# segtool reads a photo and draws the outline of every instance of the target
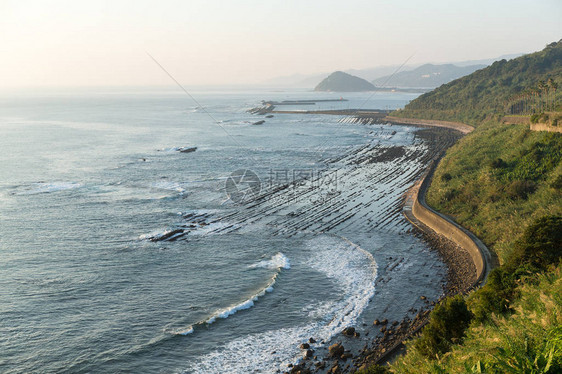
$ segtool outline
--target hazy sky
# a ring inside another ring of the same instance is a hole
[[[402,63],[408,56],[415,54],[410,63],[440,62],[489,58],[505,54],[540,50],[548,43],[562,38],[562,0],[499,1],[409,0],[384,1],[322,0],[235,0],[229,1],[199,0],[169,1],[164,0],[56,1],[0,0],[0,88],[15,86],[170,85],[170,81],[144,52],[149,52],[181,82],[188,85],[258,83],[273,77],[300,73],[304,74]]]

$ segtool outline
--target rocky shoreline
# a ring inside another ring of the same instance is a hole
[[[296,374],[317,373],[352,373],[375,364],[385,364],[393,359],[404,350],[404,341],[416,335],[429,322],[429,314],[437,302],[428,300],[424,295],[419,295],[424,304],[422,308],[410,310],[412,317],[406,317],[400,320],[390,320],[386,318],[373,320],[372,326],[350,327],[343,330],[340,337],[323,352],[319,354],[310,349],[308,344],[299,346],[303,351],[303,361],[297,365],[288,364],[286,373]],[[413,227],[411,233],[421,238],[429,244],[433,250],[437,251],[440,257],[447,266],[447,281],[443,284],[444,290],[443,298],[460,293],[466,293],[472,286],[476,278],[476,269],[468,252],[450,240],[439,235],[429,229],[423,230]],[[346,346],[362,344],[363,348],[355,356]],[[383,335],[372,338],[368,337],[376,334]]]
[[[384,364],[392,360],[404,350],[404,342],[419,333],[422,328],[428,323],[431,310],[436,305],[436,301],[429,301],[424,295],[420,295],[420,300],[424,301],[424,307],[410,310],[412,317],[407,316],[400,320],[389,321],[388,318],[374,320],[372,326],[361,326],[364,336],[355,326],[343,330],[340,337],[323,352],[317,354],[308,347],[300,347],[304,349],[303,360],[297,365],[289,364],[286,373],[352,373],[375,364]],[[422,238],[435,251],[447,266],[447,276],[446,281],[443,285],[444,292],[442,298],[460,293],[467,293],[477,282],[477,269],[472,257],[468,251],[444,236],[438,234],[420,221],[411,230],[412,234]],[[444,131],[434,129],[422,133],[430,145],[438,135],[435,131]],[[351,350],[346,349],[346,344],[365,344],[358,354],[353,354]],[[471,129],[465,128],[459,129],[458,123],[450,127],[442,124],[438,127],[448,127],[463,133]],[[444,153],[445,149],[439,149],[430,168],[434,166]],[[417,195],[419,183],[407,193]],[[375,334],[379,336],[367,338]]]
[[[150,240],[198,240],[193,233],[205,224],[209,233],[235,232],[249,225],[258,224],[268,226],[274,236],[290,237],[303,234],[312,235],[332,234],[341,237],[351,235],[350,240],[357,245],[369,247],[374,233],[393,233],[395,239],[402,235],[415,235],[427,243],[440,255],[422,256],[413,261],[408,255],[377,248],[379,267],[375,284],[376,302],[362,318],[325,341],[313,336],[307,337],[305,341],[295,342],[295,348],[301,357],[280,366],[278,372],[297,373],[337,373],[354,372],[375,363],[387,362],[400,350],[403,341],[417,332],[427,323],[429,313],[439,298],[468,289],[472,279],[469,254],[459,256],[459,247],[430,231],[414,229],[402,214],[409,186],[424,176],[424,170],[431,166],[461,135],[456,129],[426,127],[415,131],[413,142],[407,146],[393,143],[381,144],[376,139],[390,139],[407,134],[390,126],[375,124],[376,119],[360,116],[345,118],[339,121],[342,125],[347,122],[373,125],[369,135],[373,140],[345,152],[323,160],[329,171],[337,171],[338,188],[332,190],[330,183],[323,189],[312,188],[305,183],[273,185],[241,206],[222,216],[184,216],[185,223],[171,229],[172,235]],[[429,281],[434,285],[432,293],[421,285]],[[405,291],[408,280],[419,284]]]

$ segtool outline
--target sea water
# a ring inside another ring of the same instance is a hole
[[[230,200],[224,185],[231,172],[241,169],[253,170],[265,186],[272,175],[324,167],[322,160],[338,156],[377,138],[370,126],[341,122],[342,116],[277,114],[258,127],[252,123],[264,118],[246,112],[264,100],[326,99],[340,97],[336,94],[266,90],[201,90],[192,92],[197,104],[180,90],[170,89],[106,89],[10,92],[0,94],[0,371],[7,373],[36,372],[102,373],[113,372],[276,372],[301,356],[298,345],[313,336],[320,344],[329,342],[342,328],[362,322],[367,309],[389,297],[385,292],[375,295],[378,268],[388,253],[433,256],[419,239],[391,229],[353,235],[353,228],[347,230],[346,237],[321,233],[292,236],[273,235],[270,225],[256,223],[220,234],[216,228],[229,225],[228,218],[199,222],[185,239],[173,241],[150,241],[181,223],[187,214],[220,217],[241,208]],[[401,107],[417,95],[402,93],[346,94],[347,102],[323,102],[305,109],[391,109]],[[410,145],[413,140],[411,127],[395,128],[394,145]],[[178,152],[180,147],[198,147],[194,153]]]

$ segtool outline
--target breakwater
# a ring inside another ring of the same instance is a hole
[[[465,292],[484,283],[492,267],[492,261],[490,252],[484,244],[473,234],[456,223],[450,218],[430,208],[425,201],[425,195],[430,184],[437,163],[434,163],[429,169],[427,174],[413,187],[405,203],[404,212],[406,217],[410,222],[423,231],[429,229],[449,239],[468,252],[476,269],[476,278],[467,282]]]

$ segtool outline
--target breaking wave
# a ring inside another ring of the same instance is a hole
[[[236,373],[285,371],[288,363],[297,364],[303,357],[297,343],[306,341],[313,336],[318,343],[310,345],[317,348],[323,342],[327,342],[346,327],[354,325],[374,294],[377,269],[376,262],[371,254],[344,238],[326,236],[310,242],[311,255],[304,265],[322,273],[336,284],[341,293],[341,297],[333,301],[319,303],[310,307],[315,310],[316,317],[312,322],[298,326],[280,329],[254,334],[229,342],[224,347],[206,355],[186,369],[184,373],[214,373],[229,372]],[[259,264],[266,265],[266,261]]]
[[[213,324],[218,319],[225,319],[239,311],[249,309],[254,306],[256,301],[267,293],[273,292],[276,280],[282,269],[290,269],[290,264],[289,260],[283,253],[279,252],[268,261],[262,261],[249,267],[252,268],[265,267],[271,269],[277,269],[277,271],[269,281],[267,285],[251,296],[247,299],[237,304],[215,311],[208,319],[189,326],[186,328],[174,331],[166,331],[175,335],[188,335],[194,332],[194,326],[207,324],[208,325]]]

